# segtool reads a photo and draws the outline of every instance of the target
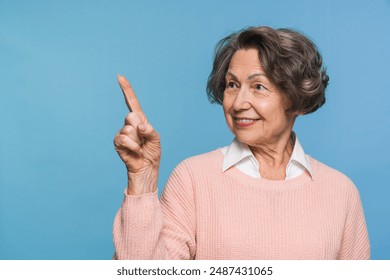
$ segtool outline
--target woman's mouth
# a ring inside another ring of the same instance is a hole
[[[260,119],[241,118],[234,118],[234,123],[239,127],[247,127],[252,125],[257,121]]]

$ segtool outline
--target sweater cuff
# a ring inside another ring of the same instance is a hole
[[[127,187],[124,191],[124,198],[123,205],[127,205],[131,204],[133,208],[134,207],[143,207],[152,205],[157,204],[159,204],[158,195],[158,191],[156,190],[155,192],[151,193],[147,193],[139,195],[128,195],[127,192]]]

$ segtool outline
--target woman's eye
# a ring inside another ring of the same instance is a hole
[[[233,82],[228,82],[227,84],[227,88],[232,89],[236,88],[236,84]]]
[[[261,84],[256,84],[255,87],[255,89],[260,91],[261,90],[267,89]]]

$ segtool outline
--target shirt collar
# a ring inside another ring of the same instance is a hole
[[[253,157],[256,161],[256,162],[258,166],[258,161],[254,158],[253,154],[247,145],[242,143],[236,138],[234,138],[231,144],[224,151],[224,158],[222,172],[224,172],[231,167],[235,165],[239,162],[245,158],[249,157]]]
[[[312,178],[313,178],[314,173],[308,157],[305,153],[299,141],[294,132],[292,132],[295,139],[295,142],[293,151],[288,165],[293,162],[295,162],[299,164],[305,168],[309,173]]]
[[[222,168],[222,172],[224,172],[241,161],[249,157],[257,170],[259,170],[259,166],[258,162],[251,151],[248,145],[242,143],[235,137],[230,145],[222,149],[224,156],[223,164]],[[308,157],[305,153],[299,141],[294,132],[292,132],[295,139],[294,148],[291,157],[287,166],[287,168],[294,164],[298,164],[305,168],[313,179],[313,170]]]

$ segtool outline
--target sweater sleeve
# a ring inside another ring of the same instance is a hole
[[[156,193],[146,194],[138,196],[130,196],[125,194],[124,200],[115,218],[113,228],[113,233],[115,252],[113,259],[194,259],[196,250],[195,235],[196,220],[195,217],[195,206],[190,174],[182,162],[172,173],[165,187],[160,202]]]
[[[351,183],[353,185],[349,198],[349,207],[346,219],[344,230],[343,237],[341,245],[339,252],[338,259],[345,260],[361,260],[370,259],[370,246],[366,224],[363,210],[362,205],[358,191],[355,186]]]

